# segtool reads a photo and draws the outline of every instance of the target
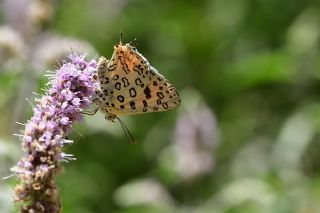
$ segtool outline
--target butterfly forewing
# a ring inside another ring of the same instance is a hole
[[[98,66],[98,79],[100,83],[99,97],[100,101],[99,105],[101,110],[108,114],[119,115],[126,115],[143,113],[160,111],[164,111],[178,107],[180,104],[180,99],[177,91],[169,82],[165,77],[158,73],[156,69],[152,67],[146,59],[133,47],[128,44],[124,45],[116,45],[111,59],[100,58]]]
[[[180,101],[178,93],[174,87],[161,75],[152,67],[150,67],[149,72],[151,73],[151,77],[146,87],[144,88],[143,92],[138,95],[136,104],[138,109],[143,112],[149,112],[164,111],[175,108],[180,105]]]

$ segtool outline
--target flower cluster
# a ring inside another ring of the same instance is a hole
[[[39,213],[44,212],[49,213],[60,212],[61,208],[59,196],[55,180],[56,175],[61,171],[61,162],[74,159],[72,155],[64,153],[62,150],[65,144],[72,143],[72,141],[65,138],[75,122],[80,122],[84,119],[81,111],[89,106],[92,101],[96,85],[93,76],[96,71],[97,66],[96,61],[86,62],[83,55],[71,54],[69,57],[69,62],[65,62],[60,69],[50,75],[50,80],[48,84],[48,90],[45,95],[36,100],[36,105],[33,110],[34,114],[25,126],[25,130],[21,136],[22,140],[22,145],[25,155],[12,170],[20,180],[19,184],[15,188],[15,201],[21,203],[19,212],[35,212]]]

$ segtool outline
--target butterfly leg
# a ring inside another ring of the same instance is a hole
[[[99,107],[98,107],[94,108],[94,109],[90,111],[91,110],[85,111],[81,111],[82,114],[91,115],[95,115],[96,113],[99,109]]]

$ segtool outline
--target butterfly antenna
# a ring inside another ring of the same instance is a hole
[[[120,33],[120,45],[122,45],[123,32],[121,30]]]
[[[128,143],[132,144],[136,144],[137,142],[133,135],[131,133],[128,129],[125,124],[120,118],[116,117],[116,118],[119,122],[122,127],[123,130],[125,134],[128,139]]]

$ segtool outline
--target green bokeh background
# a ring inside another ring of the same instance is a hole
[[[183,101],[180,108],[168,112],[122,117],[130,130],[140,142],[136,145],[127,144],[120,125],[107,122],[101,113],[87,117],[84,124],[76,126],[69,138],[76,142],[65,150],[75,155],[77,160],[64,165],[65,171],[58,178],[64,212],[90,213],[107,212],[121,213],[160,212],[292,213],[320,213],[320,101],[320,1],[278,0],[187,0],[165,0],[161,1],[139,0],[125,1],[77,0],[54,1],[54,16],[43,32],[82,40],[91,44],[97,53],[87,58],[100,56],[111,57],[113,46],[118,43],[120,31],[124,33],[123,42],[133,42],[140,52],[165,76],[179,89]],[[16,110],[24,109],[20,122],[24,122],[32,116],[31,107],[25,98],[33,99],[32,90],[40,93],[47,80],[44,76],[46,70],[37,70],[35,81],[26,81],[26,69],[0,66],[0,108],[2,112],[0,119],[0,175],[6,176],[10,167],[22,156],[19,140],[11,136],[18,127],[14,122]],[[15,178],[0,182],[0,212],[13,212],[11,191],[15,183]],[[19,90],[27,84],[32,89],[27,97],[21,97]],[[0,20],[6,25],[5,12],[0,2]]]

